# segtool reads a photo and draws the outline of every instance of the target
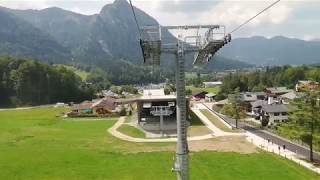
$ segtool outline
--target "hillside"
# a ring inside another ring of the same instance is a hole
[[[243,38],[235,39],[227,46],[220,51],[220,55],[231,59],[243,61],[251,64],[262,65],[284,65],[288,64],[292,65],[307,64],[315,64],[320,63],[320,41],[306,41],[278,36],[268,39],[263,37],[259,37]]]
[[[60,63],[65,62],[71,58],[68,50],[57,42],[46,33],[40,30],[29,23],[18,17],[12,14],[5,11],[0,11],[0,55],[24,56],[29,58],[42,59],[52,62]]]
[[[99,65],[109,63],[122,59],[136,65],[142,64],[141,52],[138,41],[139,35],[131,11],[130,6],[126,0],[115,0],[113,3],[105,5],[98,14],[92,15],[84,15],[54,7],[41,10],[17,10],[0,7],[1,25],[1,43],[0,54],[5,54],[32,57],[33,58],[68,64],[72,62],[80,63],[90,65]],[[222,49],[216,59],[224,58],[213,63],[209,63],[207,69],[223,69],[247,67],[248,64],[263,65],[306,64],[315,64],[320,63],[319,55],[320,41],[314,41],[312,42],[278,36],[270,39],[262,37],[241,38],[235,39],[227,46]],[[140,25],[159,25],[155,19],[136,7],[135,10]],[[173,62],[173,57],[167,56],[162,56],[163,61],[162,66],[167,67],[172,66]],[[192,58],[187,58],[187,67],[191,69]],[[174,41],[174,37],[164,29],[165,36],[170,36]],[[9,27],[7,22],[13,22]],[[246,62],[241,63],[237,61]]]
[[[91,73],[84,70],[79,69],[75,67],[67,65],[63,65],[66,69],[71,71],[73,72],[80,77],[82,81],[86,81],[86,80],[89,75]],[[57,66],[59,66],[58,64]]]
[[[124,0],[116,0],[114,3],[104,6],[99,14],[89,16],[79,14],[56,7],[48,8],[41,10],[17,10],[5,8],[0,8],[0,11],[16,18],[14,20],[4,16],[1,17],[7,21],[20,22],[25,22],[21,25],[21,29],[33,29],[29,31],[36,31],[39,33],[28,34],[28,38],[33,39],[38,39],[41,34],[54,42],[57,47],[53,49],[50,45],[41,44],[41,50],[36,47],[32,47],[32,53],[27,53],[22,49],[28,49],[27,44],[31,44],[22,38],[15,43],[11,42],[5,43],[16,51],[14,52],[10,51],[5,48],[1,48],[3,53],[1,54],[26,56],[34,58],[66,64],[75,63],[79,63],[87,65],[102,66],[113,64],[117,61],[122,64],[118,59],[122,59],[136,65],[142,65],[142,60],[141,51],[139,45],[139,35],[133,18],[131,14],[130,5]],[[207,69],[223,69],[247,67],[248,64],[217,57],[217,61],[209,64]],[[159,25],[156,20],[137,8],[135,9],[140,25]],[[173,57],[166,55],[162,57],[162,66],[165,68],[170,67],[174,64]],[[187,60],[187,67],[191,69],[192,55]],[[164,29],[164,33],[166,37],[170,37],[174,40],[175,38]],[[52,53],[44,53],[46,48],[52,49]],[[11,36],[12,29],[6,32],[10,33],[3,36],[4,37]],[[17,32],[20,37],[27,36],[21,32]],[[62,59],[61,54],[67,54]]]

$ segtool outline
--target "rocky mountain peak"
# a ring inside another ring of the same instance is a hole
[[[115,5],[124,5],[129,6],[129,4],[127,0],[116,0],[112,3]]]

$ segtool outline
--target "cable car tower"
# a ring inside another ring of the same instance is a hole
[[[257,14],[238,26],[236,28],[226,35],[226,31],[225,26],[219,25],[197,25],[175,26],[147,26],[140,28],[137,19],[133,5],[131,0],[129,0],[135,21],[140,34],[140,44],[145,65],[160,66],[160,58],[162,53],[174,54],[176,57],[176,87],[177,105],[176,109],[177,115],[177,141],[175,161],[172,170],[177,172],[177,180],[188,180],[188,154],[187,131],[187,124],[186,122],[187,114],[185,86],[185,55],[191,53],[195,53],[193,64],[196,66],[203,65],[211,60],[218,50],[231,41],[231,33],[233,33],[281,1],[279,0],[274,2],[262,10]],[[167,43],[162,37],[163,35],[162,30],[174,30],[178,31],[177,37],[176,41]]]
[[[176,78],[176,87],[177,105],[176,109],[177,115],[177,141],[175,161],[172,170],[177,172],[177,179],[182,180],[188,179],[188,153],[187,130],[187,111],[185,85],[185,55],[191,53],[195,54],[193,65],[201,65],[207,62],[209,62],[218,50],[231,41],[231,34],[225,35],[225,26],[219,25],[188,25],[186,26],[147,26],[141,27],[141,36],[140,43],[145,65],[160,66],[160,58],[162,53],[173,54],[176,58]],[[178,37],[175,42],[166,42],[162,37],[163,35],[162,30],[169,30],[178,31],[177,36]]]

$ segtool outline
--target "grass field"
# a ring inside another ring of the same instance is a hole
[[[122,133],[129,136],[139,138],[145,138],[145,133],[138,129],[132,126],[127,124],[124,124],[120,126],[117,130]]]
[[[84,82],[87,78],[89,74],[90,73],[76,68],[72,66],[64,65],[63,66],[67,68],[67,69],[72,71],[80,77],[81,77],[81,78]]]
[[[147,179],[175,179],[175,174],[171,172],[174,143],[135,143],[125,142],[117,139],[108,134],[106,130],[114,124],[116,120],[112,119],[105,121],[68,121],[55,116],[66,110],[64,109],[41,108],[36,109],[13,111],[0,111],[0,179],[105,179]],[[277,179],[281,180],[290,179],[304,179],[311,180],[320,178],[319,176],[306,169],[305,169],[294,163],[274,155],[262,152],[260,153],[246,154],[214,152],[194,152],[190,154],[190,179],[227,179],[225,180],[243,179],[247,180],[254,179]]]
[[[197,115],[192,112],[194,111],[189,111],[190,115],[190,120],[189,118],[190,125],[188,129],[188,136],[198,136],[210,134],[213,132],[209,130],[202,122]]]
[[[238,132],[235,130],[231,129],[228,127],[213,115],[209,110],[205,109],[199,111],[204,114],[202,115],[204,115],[217,127],[222,130],[226,132]]]
[[[205,88],[201,87],[187,86],[186,85],[186,89],[190,89],[192,92],[193,93],[201,91],[205,91],[209,93],[213,93],[216,94],[220,91],[220,87],[211,87]]]

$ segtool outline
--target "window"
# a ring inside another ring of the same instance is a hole
[[[279,116],[281,114],[279,113],[274,113],[274,116]]]
[[[287,112],[283,112],[282,115],[283,116],[287,116],[289,114]]]

